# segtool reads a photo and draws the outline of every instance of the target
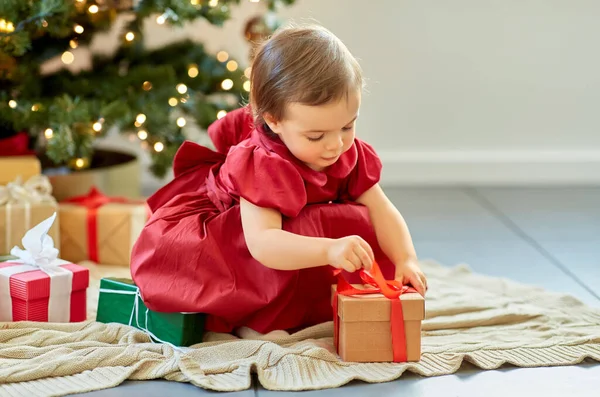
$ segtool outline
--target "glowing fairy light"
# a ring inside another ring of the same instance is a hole
[[[223,110],[220,110],[217,114],[217,118],[220,119],[221,119],[227,115],[227,111]]]
[[[225,51],[219,51],[217,54],[217,60],[220,62],[226,62],[229,58],[229,54]]]
[[[84,30],[83,26],[79,25],[75,25],[74,27],[74,31],[79,34],[81,34],[85,31]]]
[[[160,152],[163,151],[164,147],[164,144],[160,142],[156,142],[154,145],[154,149],[156,152]]]
[[[176,87],[177,91],[181,94],[185,94],[186,93],[188,88],[187,87],[185,84],[178,84]]]
[[[173,107],[177,106],[178,102],[177,98],[171,97],[168,102],[171,107]]]
[[[61,61],[65,64],[71,64],[74,62],[74,58],[75,58],[72,52],[68,51],[66,51],[62,54],[61,59]]]
[[[45,137],[46,139],[50,139],[52,138],[54,133],[52,129],[51,128],[47,128],[44,132]]]
[[[235,60],[231,60],[227,63],[226,67],[228,70],[232,72],[238,69],[238,64]]]
[[[140,140],[144,140],[147,139],[148,135],[147,131],[143,130],[139,130],[137,134],[137,135]]]
[[[140,124],[143,124],[146,120],[146,115],[141,113],[136,116],[136,122]]]
[[[186,119],[182,117],[179,117],[177,120],[177,125],[180,127],[184,127],[186,124]]]
[[[221,87],[225,90],[229,90],[232,88],[233,88],[234,83],[233,82],[231,79],[226,79],[221,83]]]

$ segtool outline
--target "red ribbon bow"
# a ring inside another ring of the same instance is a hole
[[[87,231],[88,253],[89,259],[94,262],[98,263],[98,247],[97,234],[98,230],[97,225],[97,209],[109,203],[141,204],[144,202],[137,200],[133,200],[123,197],[110,197],[103,194],[97,188],[92,187],[88,193],[89,194],[69,198],[62,201],[63,202],[83,206],[88,209],[87,216]]]
[[[7,138],[0,139],[0,156],[12,156],[33,155],[35,152],[29,149],[29,135],[25,132],[20,132],[15,135]]]
[[[338,270],[333,274],[338,276],[337,288],[333,300],[334,328],[334,340],[336,351],[339,351],[339,326],[338,303],[338,296],[362,295],[366,294],[381,293],[387,298],[391,300],[391,330],[392,336],[393,358],[393,362],[407,362],[405,327],[402,304],[399,298],[401,294],[417,292],[415,289],[407,285],[403,285],[396,280],[386,280],[377,263],[374,261],[370,274],[363,270],[360,271],[360,276],[364,283],[373,287],[368,289],[358,289],[349,284],[341,275],[341,271]]]

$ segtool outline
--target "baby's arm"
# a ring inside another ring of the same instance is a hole
[[[253,258],[269,268],[281,270],[294,270],[329,265],[352,272],[364,266],[368,268],[373,261],[373,254],[367,243],[361,238],[357,236],[351,236],[341,239],[334,239],[310,237],[294,234],[282,230],[282,214],[276,210],[259,207],[242,198],[240,200],[242,224],[246,243]]]
[[[357,202],[366,206],[369,210],[370,217],[380,246],[386,255],[396,266],[396,278],[404,282],[410,282],[418,291],[424,295],[426,288],[426,280],[417,263],[417,255],[406,222],[400,213],[394,205],[387,197],[379,185],[380,184],[376,184],[360,196],[357,200]]]

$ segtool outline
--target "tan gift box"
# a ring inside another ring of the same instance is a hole
[[[33,176],[41,174],[41,165],[39,159],[35,156],[8,156],[6,157],[0,157],[0,185],[5,185],[13,181],[19,177],[23,180],[26,180]]]
[[[337,322],[339,327],[338,334],[339,341],[338,354],[343,361],[354,362],[394,362],[392,340],[391,323],[392,305],[391,300],[378,293],[349,296],[338,294],[338,303]],[[402,307],[405,332],[407,361],[419,361],[421,356],[421,323],[425,316],[425,304],[424,299],[419,293],[405,293],[400,296]],[[352,285],[358,289],[366,289],[361,285]],[[332,288],[332,293],[335,294],[335,284]]]
[[[100,264],[111,265],[129,266],[132,248],[146,222],[148,213],[146,203],[107,203],[94,210],[82,205],[61,202],[59,206],[60,226],[60,246],[61,258],[75,263],[85,260],[90,260]],[[96,238],[92,239],[94,232],[89,233],[93,227],[94,217]]]
[[[37,224],[50,217],[58,208],[57,203],[41,203],[33,204],[23,203],[13,204],[11,203],[0,205],[0,255],[8,255],[11,249],[15,246],[22,246],[21,241],[26,232]],[[59,222],[54,222],[48,233],[55,243],[59,241]]]

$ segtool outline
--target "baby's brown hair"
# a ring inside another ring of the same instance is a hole
[[[267,113],[277,120],[284,119],[286,104],[299,103],[311,106],[317,106],[347,97],[350,91],[362,89],[363,83],[362,72],[358,62],[343,43],[335,35],[325,28],[315,25],[303,27],[289,27],[279,30],[268,40],[261,47],[257,52],[252,65],[250,101],[256,126],[264,126],[263,114]]]

